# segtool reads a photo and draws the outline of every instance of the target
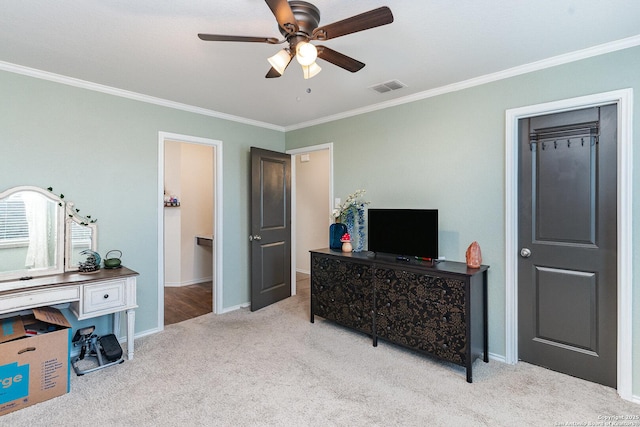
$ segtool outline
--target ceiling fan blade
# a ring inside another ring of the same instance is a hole
[[[327,40],[376,27],[392,23],[394,19],[391,11],[388,7],[384,6],[379,8],[321,27],[314,30],[311,38],[318,40]]]
[[[281,75],[275,68],[271,67],[271,68],[265,76],[265,78],[276,78],[281,77]]]
[[[287,1],[288,0],[265,0],[275,17],[280,27],[288,33],[294,33],[298,31],[297,21],[291,8]]]
[[[353,73],[358,71],[363,68],[365,64],[343,54],[324,46],[316,46],[318,53],[318,58],[322,59],[342,68]]]
[[[261,37],[239,36],[225,35],[203,34],[198,34],[198,36],[201,40],[208,41],[216,41],[239,42],[255,42],[272,44],[276,44],[281,43],[277,38],[269,37]]]

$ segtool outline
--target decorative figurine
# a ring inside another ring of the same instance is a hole
[[[98,271],[100,268],[101,256],[96,252],[86,249],[80,252],[80,254],[88,256],[85,261],[79,263],[78,271],[82,273],[90,273]]]
[[[351,242],[351,237],[349,233],[345,233],[341,238],[342,246],[342,252],[352,252],[353,248]]]
[[[482,260],[481,250],[479,245],[476,240],[469,245],[466,251],[466,263],[468,267],[473,268],[478,268],[481,266]]]

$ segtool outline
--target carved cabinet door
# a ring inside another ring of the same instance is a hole
[[[371,286],[371,267],[365,264],[323,257],[312,257],[312,300],[314,314],[369,334],[373,332],[372,308],[373,304],[373,290]]]
[[[461,365],[465,364],[467,339],[465,316],[465,281],[431,276],[416,272],[392,269],[375,269],[375,304],[376,336],[416,349],[428,352],[444,359]]]

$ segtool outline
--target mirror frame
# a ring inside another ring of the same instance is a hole
[[[71,228],[74,223],[91,228],[92,235],[91,240],[91,251],[97,251],[97,226],[94,221],[90,221],[86,218],[79,215],[72,202],[64,202],[63,196],[59,196],[49,190],[34,186],[17,186],[0,192],[0,200],[19,192],[26,191],[38,193],[50,201],[55,202],[57,206],[55,210],[57,217],[56,231],[57,235],[55,265],[50,268],[33,270],[26,269],[7,272],[0,272],[0,292],[18,288],[25,288],[33,286],[40,286],[36,283],[31,285],[29,280],[15,280],[25,277],[40,277],[78,271],[78,266],[71,265],[71,251],[72,247],[71,236]],[[12,285],[8,284],[13,281],[17,281]]]
[[[34,270],[25,269],[12,271],[4,273],[0,271],[0,281],[10,280],[28,276],[35,277],[64,273],[65,230],[65,204],[62,199],[50,191],[34,186],[17,186],[9,189],[0,193],[0,199],[8,198],[16,193],[23,192],[35,192],[56,204],[57,223],[56,228],[57,238],[55,250],[56,255],[53,267]],[[0,291],[5,289],[0,286]]]
[[[88,218],[79,215],[72,202],[67,202],[66,205],[65,232],[65,264],[64,268],[65,272],[79,271],[79,266],[77,263],[73,266],[72,253],[73,248],[72,241],[72,234],[71,230],[74,223],[81,226],[91,229],[91,244],[89,249],[96,252],[97,244],[97,225],[95,222],[91,222]]]

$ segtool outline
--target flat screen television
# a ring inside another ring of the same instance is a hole
[[[404,256],[427,258],[434,260],[438,258],[438,209],[368,209],[368,250],[377,253],[383,253]]]

